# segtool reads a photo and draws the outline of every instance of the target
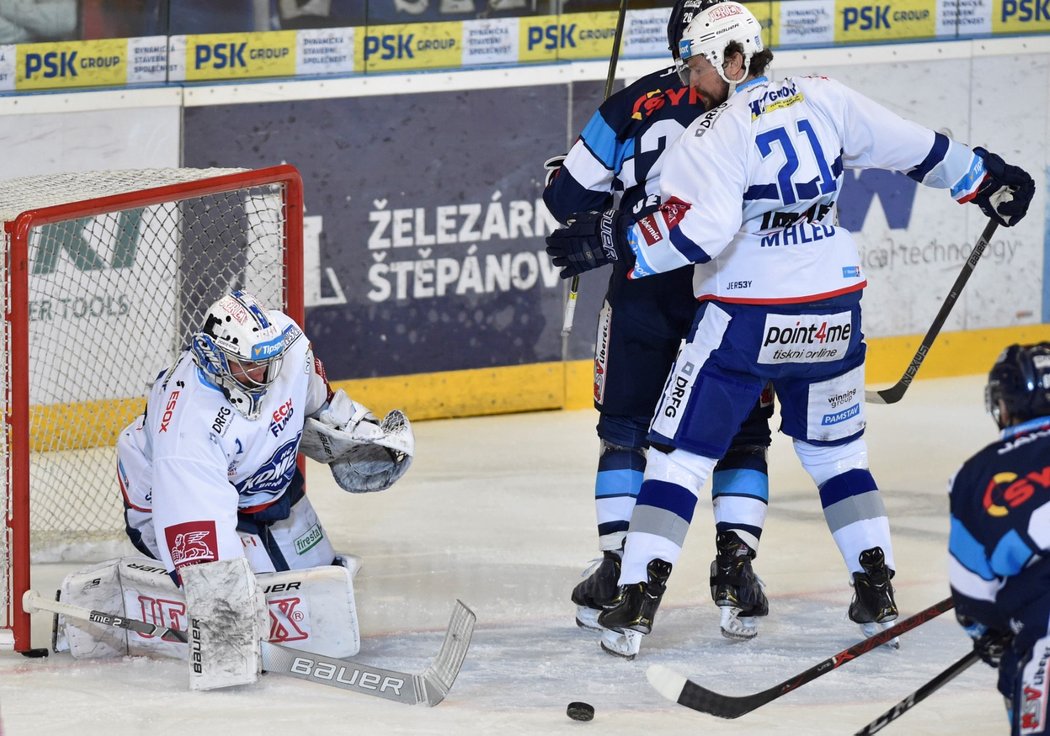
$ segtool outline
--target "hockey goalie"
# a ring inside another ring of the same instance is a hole
[[[127,535],[144,557],[112,560],[72,574],[61,583],[62,601],[189,630],[190,646],[84,622],[61,619],[56,628],[56,649],[68,648],[75,658],[136,655],[180,657],[188,659],[191,689],[202,690],[255,682],[261,669],[260,640],[279,641],[305,651],[341,658],[357,654],[360,642],[353,587],[354,559],[337,555],[305,493],[304,478],[296,459],[299,452],[328,465],[338,486],[351,493],[383,491],[408,470],[415,450],[411,425],[403,413],[394,410],[381,420],[341,391],[333,391],[305,335],[294,321],[279,311],[266,310],[251,294],[235,291],[214,302],[188,348],[153,383],[144,413],[122,431],[117,444],[119,482],[124,502]]]

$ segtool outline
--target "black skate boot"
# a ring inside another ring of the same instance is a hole
[[[654,618],[665,590],[672,567],[670,563],[660,559],[653,559],[647,565],[648,581],[619,586],[617,594],[598,618],[598,623],[604,628],[621,632],[628,630],[646,634],[651,633]]]
[[[577,605],[576,620],[577,625],[583,628],[598,630],[603,629],[597,622],[598,616],[617,594],[621,563],[622,550],[604,550],[602,559],[587,578],[575,586],[571,595],[571,601]]]
[[[751,639],[758,634],[757,623],[753,618],[768,615],[768,601],[762,589],[762,583],[754,573],[751,562],[757,554],[732,531],[716,535],[716,557],[711,566],[710,582],[712,598],[721,611],[721,628],[723,636],[733,639]]]
[[[880,624],[895,620],[899,616],[894,597],[894,591],[890,580],[895,573],[886,566],[884,553],[881,547],[875,547],[859,553],[859,561],[864,572],[853,573],[854,594],[848,612],[849,618],[862,626],[866,634],[868,630],[867,624]]]

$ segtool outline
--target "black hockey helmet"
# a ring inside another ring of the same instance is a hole
[[[696,14],[723,0],[677,0],[671,11],[667,28],[669,48],[675,61],[679,59],[679,45],[685,30]]]
[[[1004,349],[991,369],[985,391],[986,407],[1000,428],[1033,418],[1050,415],[1050,341],[1027,345],[1011,345]],[[1007,410],[1008,416],[1002,417],[1000,409],[1000,400]]]

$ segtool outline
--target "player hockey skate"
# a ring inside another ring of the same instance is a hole
[[[616,595],[604,611],[598,616],[598,623],[611,633],[603,633],[601,644],[602,649],[617,656],[633,659],[639,649],[641,636],[651,633],[655,615],[659,607],[672,567],[670,563],[660,559],[653,559],[647,565],[647,581],[618,586]]]
[[[618,581],[620,573],[622,550],[604,550],[602,558],[583,573],[588,576],[573,589],[570,599],[577,605],[576,622],[579,627],[595,630],[603,630],[596,620],[603,609],[612,603],[618,592]]]
[[[860,625],[865,637],[869,637],[888,627],[898,616],[893,587],[890,581],[895,572],[886,566],[884,553],[881,547],[875,547],[859,553],[859,562],[864,572],[853,573],[852,583],[854,592],[848,611],[849,619]],[[900,648],[899,640],[895,638],[886,645],[894,648]]]
[[[754,638],[758,632],[756,617],[768,615],[768,604],[761,582],[752,569],[751,561],[757,554],[733,532],[726,532],[716,535],[716,557],[711,566],[710,582],[712,598],[720,610],[721,619],[720,624],[722,635],[729,639],[746,640]]]

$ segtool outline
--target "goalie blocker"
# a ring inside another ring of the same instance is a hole
[[[129,656],[189,659],[191,688],[201,690],[255,682],[261,663],[258,641],[285,644],[301,651],[338,658],[351,657],[360,651],[360,635],[353,588],[356,561],[337,557],[338,565],[252,575],[245,558],[183,567],[181,573],[185,590],[179,589],[161,566],[148,558],[123,558],[107,561],[65,577],[59,592],[61,602],[92,609],[110,611],[176,630],[189,629],[190,649],[185,643],[90,622],[69,620],[55,615],[54,651],[69,651],[75,659]]]
[[[367,408],[349,398],[343,391],[339,389],[316,418],[306,418],[299,450],[309,458],[329,465],[335,481],[343,490],[354,493],[383,491],[392,485],[409,469],[414,453],[414,435],[408,419],[399,409],[389,412],[381,421]]]

